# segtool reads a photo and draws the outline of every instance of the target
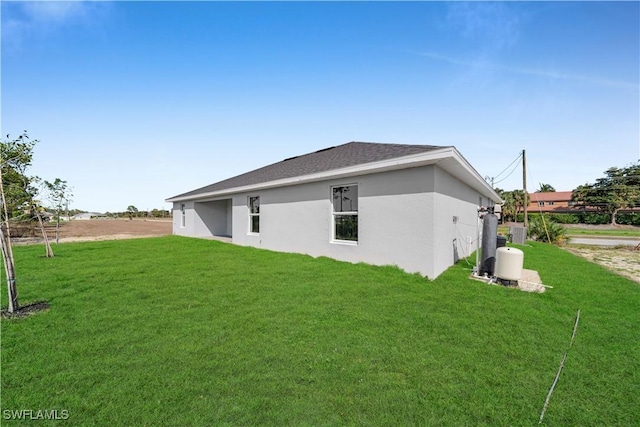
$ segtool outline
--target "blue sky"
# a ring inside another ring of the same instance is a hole
[[[529,168],[528,189],[535,190],[541,181],[564,191],[599,178],[610,166],[625,166],[640,159],[640,10],[638,2],[404,2],[232,2],[2,2],[1,134],[16,136],[26,129],[32,138],[39,140],[31,173],[48,180],[63,178],[75,189],[72,207],[95,211],[123,211],[131,203],[140,209],[169,208],[163,199],[299,154],[353,141],[455,146],[482,176],[496,177],[525,149]],[[496,179],[497,187],[509,190],[522,187],[522,170],[509,168]]]

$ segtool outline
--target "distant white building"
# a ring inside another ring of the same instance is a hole
[[[395,265],[409,272],[418,272],[433,279],[458,260],[458,256],[470,255],[470,242],[476,237],[477,206],[500,203],[501,199],[454,147],[351,142],[346,144],[295,157],[167,199],[173,206],[173,231],[176,235],[200,237],[231,236],[233,243],[279,251],[301,253],[353,262],[364,262],[377,265]]]
[[[40,215],[44,222],[45,221],[52,221],[55,217],[55,215],[53,213],[45,211],[41,212],[40,211]]]
[[[87,220],[101,218],[108,218],[105,214],[97,212],[83,212],[85,213],[80,213],[75,215],[71,217],[71,220]]]

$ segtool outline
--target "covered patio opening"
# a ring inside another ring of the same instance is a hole
[[[212,201],[198,202],[194,202],[194,209],[201,226],[198,227],[197,234],[201,237],[223,237],[232,238],[232,198]]]

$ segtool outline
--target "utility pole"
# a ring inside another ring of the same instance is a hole
[[[528,194],[527,190],[526,171],[526,152],[524,149],[522,152],[522,158],[523,180],[523,196],[524,198],[523,203],[524,211],[523,209],[524,219],[524,228],[528,227],[528,214],[527,210],[528,206]]]

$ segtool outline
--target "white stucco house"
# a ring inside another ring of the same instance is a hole
[[[288,159],[167,199],[173,206],[173,232],[177,235],[199,237],[228,236],[236,244],[281,251],[328,257],[349,262],[362,262],[378,265],[395,265],[408,272],[417,272],[430,278],[436,277],[463,256],[468,256],[475,246],[478,207],[501,202],[500,198],[454,147],[351,142]]]

